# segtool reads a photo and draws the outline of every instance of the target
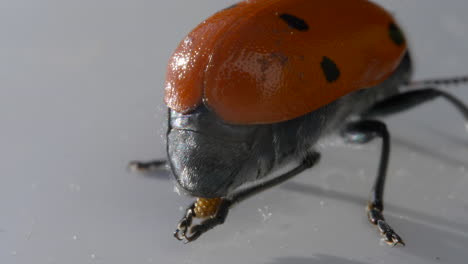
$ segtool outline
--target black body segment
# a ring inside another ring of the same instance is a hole
[[[214,114],[204,107],[200,107],[188,115],[183,115],[171,110],[169,114],[169,129],[167,135],[167,149],[170,165],[178,183],[183,189],[192,195],[205,198],[224,197],[236,187],[244,183],[255,179],[267,173],[273,165],[270,156],[275,154],[273,146],[266,143],[274,140],[269,126],[239,126],[222,123]]]

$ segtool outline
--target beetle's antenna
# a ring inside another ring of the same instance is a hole
[[[414,88],[421,88],[429,86],[454,86],[463,84],[468,83],[468,75],[464,75],[466,76],[460,76],[447,78],[431,79],[416,81],[412,81],[405,84],[406,87],[411,89]]]

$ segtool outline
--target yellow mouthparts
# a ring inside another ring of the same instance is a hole
[[[222,199],[220,198],[197,198],[194,211],[195,212],[195,216],[199,218],[204,218],[214,216],[220,204]]]

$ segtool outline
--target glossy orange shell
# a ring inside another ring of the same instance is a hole
[[[181,113],[188,113],[203,103],[227,123],[236,124],[262,124],[279,122],[292,119],[313,111],[351,92],[375,86],[389,77],[399,64],[407,48],[403,36],[391,15],[378,5],[365,0],[258,0],[245,1],[217,13],[200,24],[180,43],[170,60],[167,72],[165,102],[172,109]],[[307,29],[302,28],[306,24]]]

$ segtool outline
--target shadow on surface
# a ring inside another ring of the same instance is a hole
[[[367,199],[362,197],[328,189],[326,190],[316,186],[301,183],[289,182],[281,186],[282,189],[290,190],[295,192],[318,197],[334,199],[335,200],[346,201],[364,207],[367,203]],[[417,221],[425,222],[431,225],[444,227],[453,231],[454,232],[462,232],[468,235],[468,223],[463,223],[451,221],[448,219],[430,215],[410,209],[394,206],[386,203],[385,208],[391,210],[394,214],[403,215]],[[365,212],[363,209],[363,216],[365,216]]]
[[[424,127],[424,132],[429,132],[433,134],[443,138],[449,141],[454,144],[468,148],[468,139],[467,130],[468,128],[465,127],[465,134],[463,138],[447,133],[433,127],[426,124],[420,124],[418,125]],[[453,128],[462,130],[464,128]],[[465,125],[464,121],[461,124]]]
[[[405,216],[404,220],[393,216],[387,213],[387,218],[389,222],[397,231],[405,241],[407,246],[402,250],[407,253],[421,258],[433,260],[439,258],[450,263],[464,263],[468,257],[468,253],[466,250],[468,247],[468,223],[462,223],[412,210],[387,204],[386,208],[396,214]],[[288,182],[280,188],[303,194],[349,202],[364,207],[367,203],[367,199],[361,197],[332,190],[328,190],[318,187],[301,183]],[[327,262],[310,262],[315,259],[310,259],[309,262],[297,262],[301,260],[300,258],[290,263],[329,263]],[[363,218],[366,218],[365,211],[362,210]],[[379,237],[376,231],[376,239]],[[332,263],[341,263],[339,262],[329,262]],[[352,262],[342,262],[345,263],[354,263]]]
[[[427,223],[411,219],[401,219],[390,217],[389,219],[393,226],[397,228],[404,238],[406,242],[406,247],[402,249],[404,253],[416,256],[427,261],[427,263],[433,262],[450,263],[466,263],[468,256],[468,240],[467,229],[461,232],[455,230],[451,230],[451,222],[447,221],[444,226],[434,226],[431,222],[432,219],[427,219]]]
[[[409,140],[400,138],[393,138],[392,141],[393,144],[407,148],[419,153],[425,156],[430,157],[434,159],[439,160],[454,167],[463,167],[467,166],[467,162],[465,161],[459,160],[453,157],[440,153],[435,152],[433,148],[423,146],[415,143]]]

